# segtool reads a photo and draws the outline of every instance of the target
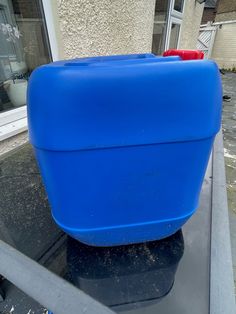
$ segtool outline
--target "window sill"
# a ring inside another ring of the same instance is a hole
[[[27,130],[27,118],[25,117],[18,120],[8,123],[4,125],[0,126],[0,141],[2,141],[6,139],[22,132]]]

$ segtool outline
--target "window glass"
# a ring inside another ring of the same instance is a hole
[[[169,1],[167,0],[158,0],[156,1],[155,12],[154,22],[153,37],[153,44],[152,49],[153,53],[157,54],[158,55],[162,54],[164,51],[165,42],[167,26],[168,15],[169,5]]]
[[[170,38],[169,45],[169,49],[176,49],[178,46],[178,42],[180,30],[180,24],[172,23],[171,26]]]
[[[0,0],[0,112],[22,106],[26,104],[26,92],[28,79],[32,71],[39,65],[47,63],[51,60],[49,47],[41,1],[39,0]]]
[[[174,3],[174,10],[178,11],[179,12],[183,12],[183,8],[184,0],[175,0]]]

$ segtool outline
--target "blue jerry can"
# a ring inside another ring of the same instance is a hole
[[[52,209],[52,215],[59,226],[71,236],[89,245],[108,246],[128,244],[164,238],[176,232],[191,216],[196,210],[202,183],[215,135],[219,131],[221,120],[221,104],[222,96],[220,75],[217,66],[213,61],[203,60],[182,61],[179,57],[157,57],[151,54],[135,55],[87,58],[55,62],[38,68],[31,75],[28,91],[28,113],[30,140],[34,148]]]

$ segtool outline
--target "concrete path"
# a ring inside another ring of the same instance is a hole
[[[227,185],[228,200],[229,212],[230,225],[231,239],[232,253],[234,272],[234,276],[235,286],[236,288],[236,73],[228,73],[222,75],[222,79],[224,94],[231,96],[231,102],[223,102],[223,124],[225,160],[226,169]]]

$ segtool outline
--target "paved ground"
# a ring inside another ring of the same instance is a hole
[[[231,233],[231,239],[232,253],[234,269],[234,273],[235,287],[236,285],[236,73],[227,73],[222,76],[223,87],[224,93],[232,97],[231,102],[223,102],[223,128],[224,136],[225,158],[226,169],[227,183],[228,203],[229,207],[230,229]]]

